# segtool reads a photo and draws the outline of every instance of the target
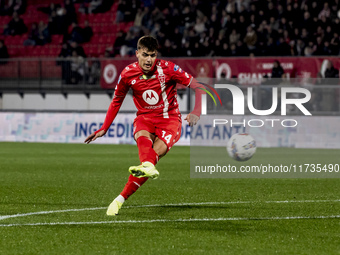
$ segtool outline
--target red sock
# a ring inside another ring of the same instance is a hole
[[[153,143],[151,139],[147,137],[143,136],[140,136],[137,140],[137,146],[139,150],[139,158],[141,163],[146,162],[146,161],[151,163],[155,165],[156,164],[158,160],[158,156],[156,152],[154,151],[153,147]],[[121,195],[126,199],[136,192],[138,188],[144,184],[148,179],[147,177],[143,177],[139,178],[130,175],[128,181],[125,186],[123,190],[120,194]]]
[[[138,178],[131,175],[130,174],[128,181],[125,186],[123,190],[120,194],[121,195],[126,199],[130,196],[137,191],[137,189],[145,183],[148,179],[149,178],[145,177]]]
[[[146,161],[151,163],[155,165],[158,161],[158,156],[156,152],[154,151],[153,147],[153,143],[151,139],[149,138],[144,136],[140,136],[137,140],[137,146],[139,150],[139,158],[141,163],[146,162]]]

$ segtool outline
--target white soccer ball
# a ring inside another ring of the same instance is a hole
[[[248,134],[244,133],[237,133],[232,136],[229,140],[227,146],[227,150],[230,157],[238,161],[246,161],[248,160],[255,154],[256,150],[256,142],[253,137]]]

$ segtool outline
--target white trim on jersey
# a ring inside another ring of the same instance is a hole
[[[191,83],[192,83],[193,77],[191,77],[191,79],[188,85],[186,86],[189,87],[190,87]]]
[[[165,83],[165,78],[163,83],[159,78],[160,86],[161,84],[162,97],[164,102],[163,115],[164,118],[169,118],[168,111],[169,105],[167,97]],[[157,65],[158,76],[159,75],[164,76],[163,70],[161,66]]]

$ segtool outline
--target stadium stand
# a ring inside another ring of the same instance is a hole
[[[253,0],[206,1],[192,0],[174,0],[169,2],[153,1],[122,0],[118,1],[79,1],[63,0],[45,1],[28,0],[19,2],[23,5],[10,8],[0,16],[1,36],[7,46],[11,57],[47,57],[58,56],[62,43],[72,40],[72,22],[77,23],[82,30],[86,23],[91,27],[94,35],[84,46],[85,52],[91,56],[102,57],[109,48],[111,58],[118,55],[128,56],[133,54],[135,39],[141,35],[150,33],[158,38],[162,46],[160,52],[167,56],[263,56],[284,56],[339,55],[339,0],[332,0],[325,2],[309,0],[297,1],[290,0],[286,1],[276,0],[269,1]],[[33,23],[39,24],[41,21],[49,26],[46,29],[51,36],[51,41],[41,46],[37,46],[31,51],[22,45],[29,37],[30,29]],[[8,27],[14,14],[18,16],[29,30],[22,28],[18,34],[9,35]],[[113,45],[120,30],[124,33],[125,40],[120,47],[125,46],[121,52]],[[165,37],[169,40],[165,45]]]

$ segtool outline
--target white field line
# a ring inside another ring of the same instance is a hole
[[[137,220],[115,221],[104,221],[82,222],[44,222],[40,223],[6,224],[0,224],[0,227],[5,227],[26,226],[44,226],[67,225],[83,225],[106,224],[125,224],[148,223],[156,223],[179,222],[201,222],[224,221],[258,221],[263,220],[261,221],[268,220],[288,220],[311,219],[331,219],[340,218],[340,215],[330,215],[328,216],[298,216],[276,217],[269,217],[247,218],[203,218],[181,219],[173,219],[175,220],[167,219],[143,220]]]
[[[263,203],[315,203],[336,202],[340,202],[340,199],[336,200],[295,200],[273,201],[239,201],[217,202],[199,202],[187,203],[165,204],[143,205],[136,205],[126,206],[123,208],[133,208],[154,207],[169,207],[173,206],[174,207],[189,206],[212,205],[219,205],[236,204],[240,204]],[[43,211],[24,213],[20,214],[6,215],[0,216],[0,221],[11,218],[23,217],[35,215],[51,214],[55,213],[74,212],[81,211],[102,210],[108,207],[95,207],[93,208],[89,208],[69,209],[61,210]]]
[[[106,209],[106,207],[98,207],[94,208],[89,208],[71,209],[62,210],[44,211],[35,212],[25,213],[20,214],[8,215],[0,216],[0,220],[2,220],[10,218],[24,217],[26,216],[37,215],[48,214],[57,213],[70,212],[85,211],[98,210],[102,209]]]

